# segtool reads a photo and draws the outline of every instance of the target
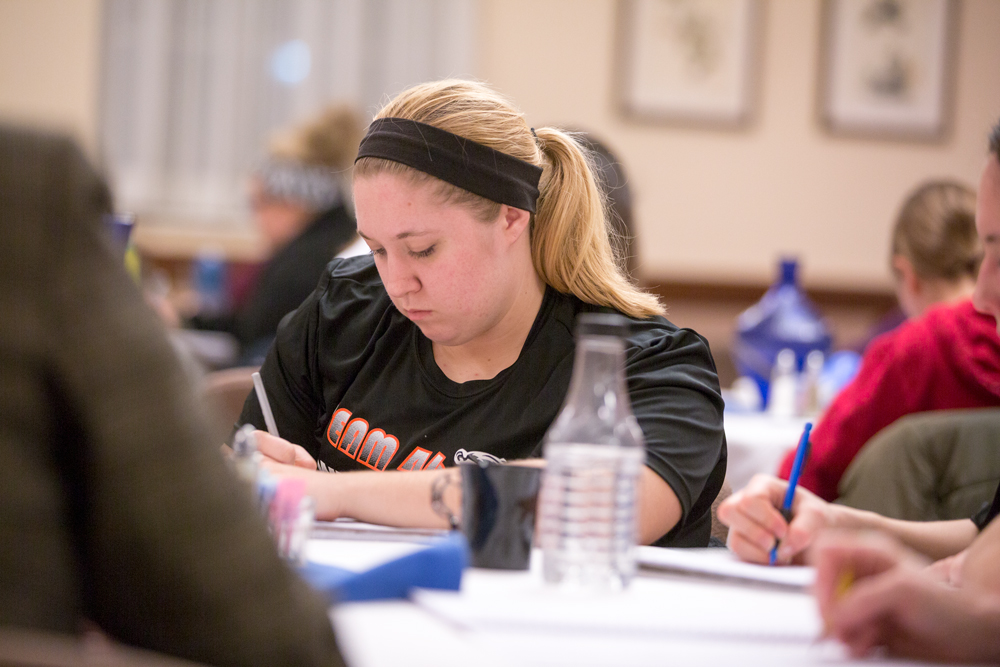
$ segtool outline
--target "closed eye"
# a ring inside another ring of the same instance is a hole
[[[386,252],[384,248],[372,248],[369,253],[374,257],[379,257],[384,256]]]
[[[434,253],[436,246],[432,245],[425,249],[418,251],[410,250],[409,253],[411,257],[418,258],[424,258],[428,257]]]

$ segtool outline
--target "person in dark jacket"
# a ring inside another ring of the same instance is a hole
[[[280,560],[263,521],[235,477],[226,470],[204,410],[177,361],[162,325],[156,320],[101,232],[102,214],[110,210],[109,192],[70,140],[0,126],[0,356],[0,571],[0,632],[16,628],[75,635],[88,621],[119,642],[206,663],[224,665],[341,665],[325,604]]]
[[[225,331],[235,336],[239,344],[238,364],[243,365],[260,365],[282,318],[297,307],[315,288],[327,263],[339,254],[358,254],[369,251],[357,236],[355,220],[349,209],[349,174],[362,132],[362,121],[351,107],[335,105],[305,123],[277,136],[271,144],[269,156],[251,178],[250,199],[255,221],[271,253],[242,302],[228,314],[200,313],[190,319],[193,328]]]

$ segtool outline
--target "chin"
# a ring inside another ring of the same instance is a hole
[[[453,328],[449,328],[421,323],[416,323],[423,335],[434,343],[440,345],[450,347],[458,346],[468,342],[472,337],[467,332],[457,331]]]
[[[451,345],[456,344],[452,341],[457,337],[454,331],[436,324],[429,322],[417,321],[413,322],[428,339],[436,343],[446,345]]]

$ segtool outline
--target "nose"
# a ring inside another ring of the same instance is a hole
[[[388,256],[377,267],[384,286],[391,299],[396,300],[418,291],[421,286],[419,279],[407,262],[399,258]]]

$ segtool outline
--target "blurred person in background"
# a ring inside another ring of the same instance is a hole
[[[898,213],[891,240],[890,267],[895,281],[897,306],[876,323],[864,338],[853,346],[860,354],[877,336],[894,329],[909,318],[918,317],[934,304],[960,301],[971,296],[982,251],[974,227],[975,192],[961,183],[944,180],[925,183],[909,196]]]
[[[224,665],[341,665],[325,604],[280,560],[262,519],[250,501],[250,493],[226,470],[202,406],[178,363],[161,323],[153,316],[102,232],[102,215],[111,209],[108,191],[71,141],[0,126],[0,313],[0,478],[0,628],[76,635],[89,623],[119,642],[206,663]]]
[[[899,327],[873,340],[866,350],[856,377],[830,404],[814,430],[809,463],[799,483],[828,501],[838,496],[838,483],[862,447],[877,433],[905,415],[928,411],[1000,406],[1000,341],[995,333],[995,322],[990,315],[975,311],[971,299],[983,251],[975,229],[975,192],[955,182],[935,181],[918,188],[904,203],[893,231],[890,262],[896,281],[899,303],[909,319]],[[789,450],[778,471],[787,480],[795,454]]]
[[[241,301],[233,311],[225,314],[197,313],[189,317],[187,324],[196,329],[224,331],[234,335],[239,344],[237,365],[260,365],[282,318],[297,307],[315,288],[327,263],[336,257],[368,253],[367,247],[357,236],[356,223],[350,209],[350,173],[363,130],[363,121],[351,107],[341,105],[328,108],[310,120],[276,136],[270,145],[269,156],[250,179],[250,198],[254,221],[265,241],[270,257]]]
[[[896,284],[897,299],[907,319],[919,317],[935,305],[957,303],[971,299],[983,251],[975,229],[976,192],[961,183],[950,181],[931,181],[921,186],[906,199],[898,215],[892,234],[890,264]]]
[[[1000,661],[1000,577],[996,562],[1000,554],[1000,487],[973,519],[949,521],[903,521],[829,503],[802,489],[795,495],[790,524],[778,512],[788,484],[783,481],[760,474],[746,487],[721,504],[717,516],[730,527],[729,547],[743,559],[766,563],[770,549],[777,544],[779,563],[800,562],[809,554],[817,565],[816,596],[829,633],[845,642],[856,656],[878,647],[886,647],[892,653],[928,659],[956,661]],[[990,134],[990,153],[982,173],[976,211],[976,227],[985,252],[972,298],[976,308],[994,319],[995,335],[1000,336],[1000,122]],[[816,538],[832,528],[866,532],[831,532]],[[940,560],[927,568],[927,557]],[[807,555],[807,549],[815,544],[816,550]]]

